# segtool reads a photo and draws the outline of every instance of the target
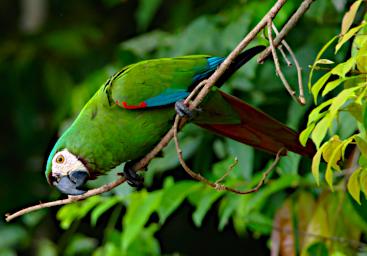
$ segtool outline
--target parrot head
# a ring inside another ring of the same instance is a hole
[[[89,177],[89,172],[86,166],[79,157],[73,154],[66,149],[63,149],[56,152],[56,148],[50,155],[47,164],[46,173],[46,177],[49,183],[50,184],[56,186],[58,190],[65,194],[72,195],[80,195],[86,192],[81,187],[85,184]]]

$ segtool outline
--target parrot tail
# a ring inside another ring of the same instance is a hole
[[[241,100],[233,96],[227,94],[219,90],[222,97],[233,109],[241,120],[235,124],[202,124],[204,123],[198,124],[202,127],[224,136],[231,138],[238,141],[273,154],[277,154],[282,147],[288,150],[304,156],[312,157],[316,152],[314,144],[309,140],[305,147],[300,144],[299,139],[299,134],[280,122],[269,116],[263,112],[253,107]]]
[[[249,61],[255,56],[267,48],[263,45],[259,45],[246,50],[239,54],[234,60],[228,68],[221,77],[217,80],[216,85],[218,87],[222,86],[236,71]]]

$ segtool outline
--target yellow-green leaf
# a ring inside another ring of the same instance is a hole
[[[316,103],[319,92],[321,89],[325,84],[330,77],[331,76],[331,72],[329,72],[325,74],[312,86],[311,91],[314,97],[314,102]]]
[[[326,162],[328,162],[330,161],[332,156],[334,152],[341,144],[342,143],[338,135],[334,135],[326,144],[325,142],[325,149],[324,149],[322,154],[323,158]],[[341,155],[341,150],[339,150],[340,152]]]
[[[345,89],[341,92],[334,98],[333,97],[332,103],[329,109],[332,116],[332,117],[336,117],[335,116],[339,110],[345,103],[348,100],[353,97],[355,97],[355,91],[361,87],[359,86],[355,87],[353,87],[351,88]]]
[[[362,123],[362,105],[358,103],[354,102],[349,105],[348,104],[347,111],[351,113],[356,120],[361,123]]]
[[[344,160],[345,151],[347,147],[354,139],[355,135],[354,135],[350,137],[344,141],[341,149],[342,158],[343,162]]]
[[[334,191],[333,184],[333,172],[332,168],[327,168],[325,175],[325,179],[331,190],[332,191]]]
[[[321,59],[317,60],[314,64],[315,65],[319,65],[319,64],[323,65],[327,65],[334,64],[334,61],[327,59]]]
[[[319,173],[319,167],[321,159],[322,153],[325,147],[325,144],[317,151],[312,160],[312,173],[316,181],[316,182],[318,186],[320,182]]]
[[[347,187],[349,192],[354,199],[360,204],[360,193],[361,189],[359,181],[359,177],[361,170],[361,168],[357,168],[352,174],[349,179],[348,182]]]
[[[307,141],[309,137],[315,126],[315,123],[311,123],[311,124],[307,126],[305,130],[302,131],[299,137],[299,138],[301,145],[306,146]]]
[[[363,168],[362,168],[360,172],[360,185],[361,189],[367,199],[367,169]]]
[[[363,138],[359,136],[355,136],[355,140],[359,149],[364,156],[367,157],[367,143]]]
[[[321,112],[323,109],[332,104],[332,100],[334,99],[330,99],[322,103],[311,111],[310,115],[309,113],[308,121],[307,125],[311,125],[310,124],[318,121],[322,118],[327,114],[327,111]]]
[[[328,129],[331,125],[332,124],[333,116],[329,113],[319,122],[318,122],[313,131],[311,137],[315,144],[317,148],[319,148],[322,141],[325,137]]]
[[[341,37],[338,43],[335,48],[335,55],[343,45],[352,37],[363,27],[367,24],[365,22],[360,25],[351,29]]]
[[[326,84],[326,85],[322,93],[322,96],[324,96],[329,92],[333,90],[345,80],[343,78],[339,78],[339,79],[332,81]]]
[[[308,88],[311,89],[312,80],[313,74],[313,72],[317,65],[315,63],[320,59],[323,54],[329,47],[338,37],[339,36],[334,36],[332,39],[327,42],[319,52],[316,57],[315,62],[312,66],[310,71],[308,84]]]
[[[342,150],[343,144],[344,146],[344,141],[341,143],[340,143],[333,148],[329,157],[327,167],[327,171],[330,169],[334,169],[338,171],[340,171],[340,167],[337,164],[340,159],[341,159]]]
[[[354,20],[359,7],[362,2],[362,0],[358,0],[352,4],[349,10],[344,16],[342,21],[341,34],[343,35],[348,31],[352,24]]]
[[[331,73],[332,74],[337,75],[342,78],[345,78],[345,76],[354,66],[356,62],[356,58],[354,57],[352,57],[345,62],[339,64],[330,71]]]
[[[363,125],[366,130],[367,126],[367,101],[365,101],[362,107],[362,115]]]

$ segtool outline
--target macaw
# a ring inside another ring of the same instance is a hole
[[[240,54],[225,72],[201,104],[200,109],[191,114],[183,102],[193,88],[199,83],[210,76],[225,59],[221,57],[214,57],[203,55],[198,55],[148,60],[142,61],[125,67],[111,77],[95,94],[86,104],[70,127],[63,133],[54,146],[48,158],[45,174],[49,183],[55,186],[63,193],[70,195],[78,195],[84,193],[83,185],[89,180],[104,174],[115,167],[126,161],[124,173],[128,180],[130,185],[137,186],[141,181],[139,176],[131,169],[131,165],[147,154],[160,140],[171,127],[176,113],[190,116],[192,122],[202,127],[262,150],[275,154],[282,148],[307,156],[312,156],[315,151],[312,141],[304,147],[299,143],[298,134],[286,126],[237,98],[223,92],[219,88],[231,75],[254,56],[263,50],[265,46],[256,46]]]

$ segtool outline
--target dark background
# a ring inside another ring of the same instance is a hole
[[[1,101],[0,152],[0,216],[32,204],[61,197],[59,193],[48,185],[44,176],[44,167],[49,151],[60,133],[90,96],[113,72],[125,65],[142,59],[187,54],[202,54],[225,55],[230,51],[247,31],[263,16],[274,1],[237,1],[233,0],[199,1],[190,0],[160,1],[156,9],[143,1],[125,0],[83,1],[37,0],[9,1],[1,0],[0,5],[0,61]],[[214,203],[201,228],[195,228],[190,217],[194,208],[186,201],[156,234],[161,246],[162,254],[178,252],[184,255],[216,255],[235,252],[249,252],[253,255],[265,255],[269,253],[267,245],[268,237],[249,233],[239,237],[230,223],[222,232],[217,231],[218,219],[216,213],[218,205]],[[112,210],[105,215],[97,228],[90,227],[87,219],[65,231],[60,228],[55,216],[59,208],[55,207],[8,223],[0,219],[0,254],[9,255],[31,255],[49,252],[64,253],[73,234],[79,232],[91,237],[100,245],[103,240],[103,232]],[[246,80],[244,86],[233,80],[232,91],[296,129],[305,127],[304,112],[295,112],[295,117],[291,116],[293,105],[272,69],[273,64],[269,63],[259,70],[252,64],[250,74],[244,73]],[[342,15],[348,4],[340,1],[339,7],[326,0],[317,1],[310,11],[290,34],[287,39],[298,55],[304,70],[311,64],[318,50],[333,35],[338,33]],[[211,146],[214,136],[206,134],[201,139],[209,143],[195,149],[199,153],[191,155],[190,163],[196,166],[203,165],[203,155],[210,159],[204,160],[210,163],[218,160],[218,156],[206,149]],[[167,167],[167,172],[154,178],[154,182],[149,184],[149,190],[160,188],[164,177],[175,175],[176,180],[189,179],[182,171]],[[237,26],[235,35],[221,33],[221,29],[230,25],[245,9],[249,19],[246,27]],[[279,16],[279,25],[294,11],[300,1],[291,2]],[[259,153],[254,157],[252,169],[259,169],[269,157]],[[150,36],[146,41],[132,41],[133,46],[123,43],[158,30],[165,35]],[[296,80],[295,71],[286,71],[292,81]],[[204,24],[198,28],[187,29],[195,22]],[[205,24],[216,24],[211,28]]]

